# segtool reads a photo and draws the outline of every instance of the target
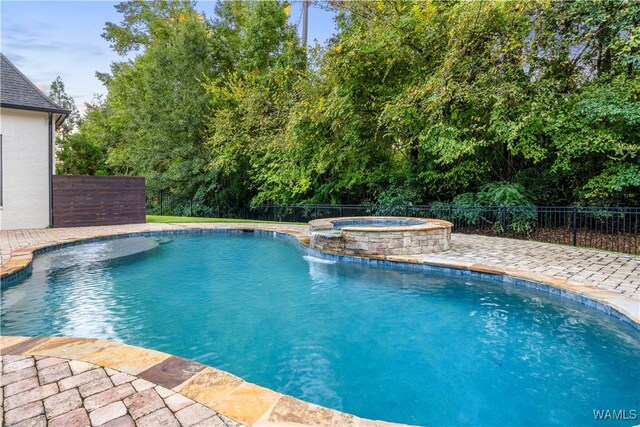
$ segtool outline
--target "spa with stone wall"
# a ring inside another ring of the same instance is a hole
[[[335,254],[371,257],[375,257],[391,255],[417,255],[441,252],[449,249],[452,224],[444,220],[393,217],[359,217],[355,218],[333,218],[310,221],[311,237],[310,248],[324,252]]]

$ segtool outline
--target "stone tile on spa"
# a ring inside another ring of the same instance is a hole
[[[239,387],[212,404],[211,408],[220,413],[224,414],[248,425],[252,424],[265,414],[269,409],[282,395],[269,389],[245,382]]]
[[[174,356],[171,356],[161,362],[138,374],[139,377],[170,389],[183,383],[198,373],[205,369],[205,365],[200,364],[189,360]]]

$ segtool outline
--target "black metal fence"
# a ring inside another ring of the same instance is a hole
[[[314,219],[331,217],[383,215],[434,218],[447,220],[454,224],[453,232],[504,237],[593,248],[632,254],[640,254],[639,230],[640,226],[640,207],[588,207],[572,206],[568,207],[518,206],[463,206],[439,203],[428,205],[334,205],[312,204],[288,205],[268,205],[233,207],[227,205],[203,204],[191,198],[184,198],[165,190],[147,190],[147,215],[197,216],[305,223]]]

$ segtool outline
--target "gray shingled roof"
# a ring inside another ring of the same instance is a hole
[[[4,107],[60,113],[67,115],[69,112],[53,102],[8,60],[4,54],[0,53],[1,58],[0,77],[0,105]]]

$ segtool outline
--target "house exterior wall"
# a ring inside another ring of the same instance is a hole
[[[2,136],[2,207],[0,207],[0,230],[31,228],[43,228],[49,226],[50,178],[49,155],[49,128],[48,113],[2,108],[0,112],[0,132]]]

